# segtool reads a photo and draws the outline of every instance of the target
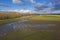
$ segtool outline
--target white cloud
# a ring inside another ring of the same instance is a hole
[[[13,12],[25,13],[31,13],[31,10],[21,10],[15,9],[17,10],[0,10],[2,11]]]
[[[57,13],[55,14],[60,13],[60,10],[55,10],[57,11],[52,11],[52,13]]]
[[[36,9],[33,9],[37,11],[44,10],[46,8],[48,8],[48,5],[40,3],[37,3],[34,8]]]
[[[60,10],[60,0],[53,0],[52,4],[53,2],[53,8],[54,6],[53,10]]]
[[[0,10],[1,11],[12,12],[16,12],[26,14],[49,14],[53,13],[51,14],[56,13],[56,14],[60,13],[60,10],[54,11],[51,10],[51,8],[47,8],[45,9],[40,11],[28,10],[17,10],[19,9],[13,10]]]
[[[28,2],[35,3],[35,1],[33,0],[25,0]]]
[[[21,5],[23,5],[23,2],[19,0],[12,0],[13,2],[13,3]]]
[[[18,12],[23,13],[31,13],[31,10],[21,10]]]
[[[53,0],[53,3],[56,4],[60,4],[60,0]]]

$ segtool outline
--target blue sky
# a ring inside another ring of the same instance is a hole
[[[60,0],[0,0],[0,10],[8,10],[6,11],[11,10],[20,11],[24,12],[22,11],[27,12],[28,12],[32,10],[35,12],[40,12],[38,13],[45,12],[50,12],[54,11],[54,12],[59,10],[60,13]]]
[[[41,3],[47,4],[51,2],[51,0],[33,0],[36,2],[35,4],[30,2],[29,2],[25,0],[18,0],[21,1],[25,4],[23,4],[21,5],[13,3],[13,0],[0,0],[0,4],[4,4],[5,6],[5,4],[11,7],[0,6],[0,9],[7,10],[13,10],[17,9],[20,10],[27,9],[31,10],[35,8],[34,7],[36,3]]]

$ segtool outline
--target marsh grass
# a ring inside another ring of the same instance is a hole
[[[16,32],[10,32],[7,37],[6,35],[3,39],[6,40],[54,40],[57,39],[55,40],[60,40],[60,37],[56,35],[59,35],[57,34],[59,33],[56,34],[56,32],[47,32],[35,31],[20,31]],[[56,36],[57,36],[58,37],[56,37]]]
[[[49,20],[52,21],[60,21],[60,16],[54,16],[48,15],[50,16],[44,15],[40,16],[34,16],[28,19],[33,20],[42,20],[46,21],[44,20],[49,21]]]
[[[57,26],[52,27],[48,27],[46,30],[56,30],[52,32],[42,31],[35,29],[36,30],[32,30],[28,31],[30,30],[24,31],[26,30],[20,31],[21,30],[17,31],[15,31],[9,32],[5,37],[4,35],[3,40],[60,40],[60,34],[59,36],[60,32],[60,16],[55,17],[57,16],[34,16],[30,17],[25,17],[21,18],[24,19],[31,20],[29,22],[25,22],[25,24],[55,24]],[[34,29],[33,27],[32,29]],[[44,30],[46,29],[42,29]]]

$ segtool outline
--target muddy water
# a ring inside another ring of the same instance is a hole
[[[2,37],[3,36],[6,35],[7,32],[9,32],[9,31],[18,31],[18,30],[31,30],[31,28],[48,28],[48,27],[56,26],[55,24],[25,24],[25,22],[30,22],[30,20],[21,20],[21,21],[17,21],[17,22],[11,23],[4,26],[5,26],[0,28],[0,35]],[[50,31],[50,30],[46,30],[46,31]],[[44,31],[44,30],[41,30],[41,31]],[[52,30],[51,31],[52,31]]]

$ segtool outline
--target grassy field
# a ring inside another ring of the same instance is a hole
[[[46,32],[34,31],[19,31],[17,32],[12,32],[7,35],[9,36],[4,37],[4,40],[54,40],[55,36],[54,38],[55,35],[54,32]],[[60,39],[60,38],[59,37],[59,39]]]
[[[42,20],[46,21],[44,20],[49,21],[60,21],[60,16],[58,15],[59,16],[55,16],[51,15],[53,16],[49,15],[43,15],[39,16],[34,16],[28,19],[35,20]]]
[[[8,24],[14,22],[19,21],[24,19],[28,19],[30,17],[28,16],[24,16],[22,17],[14,18],[8,19],[0,20],[0,26]]]
[[[23,19],[32,20],[30,22],[26,22],[26,24],[56,24],[58,26],[47,28],[49,30],[57,30],[53,32],[42,32],[38,30],[34,30],[28,31],[30,30],[25,31],[21,31],[13,32],[15,31],[10,32],[5,36],[4,36],[3,40],[60,40],[60,34],[59,36],[60,32],[60,16],[47,16],[45,15],[41,16],[36,16],[26,17],[20,18]],[[18,17],[18,19],[19,19],[19,18]]]
[[[60,16],[52,16],[48,15],[50,16],[42,15],[44,16],[33,16],[27,20],[32,20],[30,22],[26,22],[26,24],[55,24],[57,26],[53,27],[48,28],[54,30],[59,30],[60,32]]]

